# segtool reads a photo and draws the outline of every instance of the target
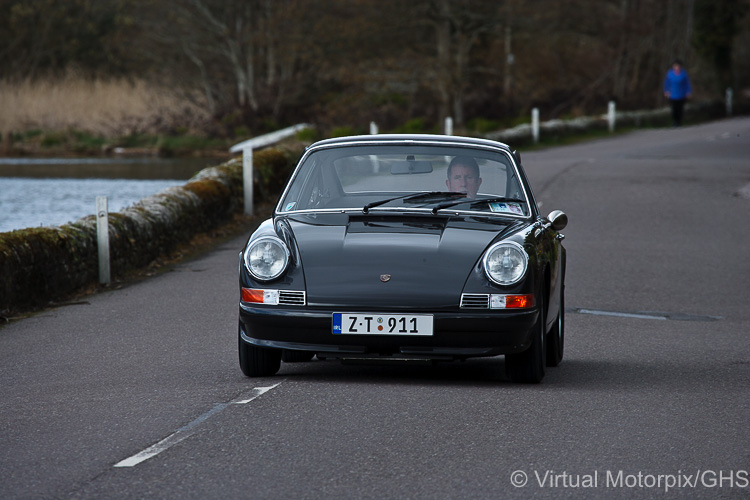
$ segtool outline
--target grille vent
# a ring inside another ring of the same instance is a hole
[[[462,294],[461,299],[460,308],[484,309],[489,309],[489,294]]]
[[[306,301],[305,292],[303,291],[292,291],[281,290],[279,293],[279,305],[305,305]]]

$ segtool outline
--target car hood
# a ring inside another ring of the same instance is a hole
[[[484,251],[500,234],[509,232],[512,222],[504,219],[428,216],[321,214],[286,218],[298,248],[306,283],[307,301],[310,306],[359,308],[363,311],[387,308],[391,310],[429,308],[455,308],[467,278],[478,263]]]

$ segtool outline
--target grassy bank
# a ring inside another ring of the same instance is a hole
[[[49,130],[76,130],[94,135],[108,137],[124,136],[136,133],[159,133],[180,127],[189,129],[200,124],[210,118],[199,106],[170,88],[162,87],[139,80],[89,80],[70,74],[64,78],[16,82],[4,79],[0,81],[0,130],[21,132],[34,129]]]
[[[231,139],[209,139],[203,131],[211,117],[189,96],[181,95],[178,91],[139,80],[89,80],[70,74],[64,78],[30,81],[0,80],[0,129],[2,149],[0,153],[6,156],[29,155],[41,156],[56,155],[97,155],[126,150],[139,154],[183,155],[209,151],[226,151]]]

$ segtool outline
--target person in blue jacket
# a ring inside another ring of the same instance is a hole
[[[686,100],[691,97],[692,90],[689,78],[687,72],[683,67],[682,62],[678,59],[673,62],[672,66],[668,71],[664,83],[664,94],[670,101],[672,110],[673,124],[677,127],[682,125],[683,110]]]

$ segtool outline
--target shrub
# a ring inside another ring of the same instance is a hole
[[[503,123],[498,120],[494,120],[483,118],[476,118],[468,121],[467,127],[469,130],[477,132],[481,134],[485,134],[503,128]]]
[[[408,121],[394,130],[395,133],[416,134],[421,133],[425,133],[430,132],[423,118],[415,118]]]
[[[60,132],[53,132],[45,134],[41,142],[41,147],[50,147],[59,145],[65,142],[66,138],[64,134]]]
[[[314,128],[306,128],[297,132],[296,136],[299,141],[311,143],[317,140],[317,134]]]
[[[290,151],[284,151],[277,149],[263,149],[253,153],[253,167],[254,187],[260,199],[257,201],[274,201],[278,198],[294,168],[296,164],[297,155]]]
[[[351,127],[345,126],[340,127],[336,127],[332,130],[330,135],[334,138],[338,137],[342,137],[354,135],[357,135],[356,131]]]

